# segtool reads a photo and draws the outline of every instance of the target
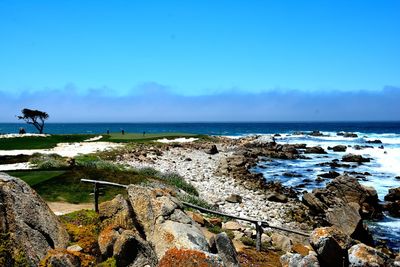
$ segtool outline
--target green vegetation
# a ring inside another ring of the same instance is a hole
[[[200,207],[212,210],[215,210],[215,208],[210,204],[204,200],[196,196],[191,195],[187,194],[178,194],[177,196],[181,201],[189,203],[195,205],[200,206]],[[191,210],[191,208],[187,208],[190,210]]]
[[[70,236],[71,244],[77,244],[83,248],[83,252],[92,255],[99,255],[99,250],[97,241],[100,230],[100,220],[98,214],[92,210],[81,210],[60,216],[60,219],[66,228],[67,231]]]
[[[110,257],[112,258],[109,258],[105,261],[98,264],[97,267],[115,267],[117,266],[116,261],[114,257]]]
[[[12,155],[0,156],[0,164],[12,164],[24,162],[30,161],[28,160],[32,157],[29,155],[20,155],[22,154],[13,156]]]
[[[44,137],[35,136],[31,136],[11,138],[0,138],[0,144],[1,150],[29,149],[47,149],[55,147],[59,143],[66,143],[81,142],[87,139],[94,137],[96,135],[80,134],[75,134],[73,135],[52,135]]]
[[[9,233],[0,233],[0,266],[15,266],[17,267],[28,266],[30,265],[26,256],[15,244],[11,241]]]
[[[164,173],[166,174],[161,174],[157,176],[159,178],[165,182],[167,184],[175,187],[181,189],[187,193],[192,195],[197,196],[199,195],[198,192],[194,186],[185,181],[183,177],[178,174],[174,173]]]
[[[38,170],[30,170],[28,171],[8,171],[8,173],[12,176],[17,177],[23,180],[31,186],[44,182],[53,178],[61,175],[65,173],[67,171],[59,170],[48,171]]]
[[[50,169],[62,169],[67,168],[69,167],[69,163],[67,162],[67,158],[62,157],[57,154],[46,154],[34,153],[29,160],[30,163],[36,166],[36,168],[49,170]]]

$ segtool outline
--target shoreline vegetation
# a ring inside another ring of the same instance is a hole
[[[262,252],[255,251],[254,226],[204,214],[191,209],[184,210],[200,226],[205,235],[215,236],[225,231],[238,252],[237,258],[242,266],[281,266],[295,261],[313,263],[323,263],[326,255],[319,254],[317,246],[323,246],[318,240],[327,236],[334,239],[341,248],[330,253],[341,253],[345,250],[355,255],[361,240],[367,248],[364,256],[385,263],[397,261],[397,254],[379,240],[372,240],[371,233],[360,225],[365,219],[378,220],[387,209],[379,203],[374,189],[367,189],[359,184],[356,179],[343,173],[329,178],[334,188],[328,186],[317,194],[307,193],[302,198],[300,192],[276,182],[267,182],[260,174],[252,171],[262,157],[281,159],[306,159],[313,154],[324,154],[320,147],[308,147],[303,144],[277,144],[273,137],[248,136],[235,139],[203,135],[179,133],[146,134],[142,133],[113,133],[105,135],[67,135],[33,136],[13,138],[0,138],[0,150],[52,149],[60,143],[108,142],[122,145],[93,153],[71,157],[64,157],[56,154],[0,155],[0,164],[26,163],[33,169],[5,171],[10,175],[25,180],[46,202],[85,204],[93,201],[93,185],[81,183],[82,178],[107,181],[164,191],[177,199],[210,209],[219,210],[233,215],[270,221],[270,225],[281,226],[311,233],[311,240],[291,234],[266,229],[262,237]],[[95,262],[109,262],[113,267],[119,259],[116,255],[108,258],[100,257],[97,242],[104,228],[104,222],[90,211],[77,211],[61,218],[74,243],[83,248],[83,253],[91,256]],[[100,202],[106,205],[120,195],[133,203],[129,190],[107,187],[101,189]],[[355,157],[352,163],[356,167],[364,159]],[[88,244],[83,238],[88,234],[92,239]],[[76,225],[84,225],[78,235]],[[170,140],[167,142],[157,142],[157,140]],[[326,197],[337,201],[326,201]],[[347,188],[357,188],[353,192]],[[325,244],[327,249],[333,244]],[[350,203],[347,199],[356,199]],[[341,190],[341,195],[334,190]],[[344,184],[349,187],[340,188]],[[366,260],[359,256],[358,260]]]

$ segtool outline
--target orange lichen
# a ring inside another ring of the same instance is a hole
[[[163,239],[168,243],[172,243],[174,240],[175,239],[174,235],[170,234],[172,233],[167,232],[163,234]]]
[[[238,257],[240,265],[244,267],[281,267],[280,258],[281,255],[273,251],[263,251],[259,252],[257,251],[253,248],[246,248],[239,252],[238,253]]]
[[[301,244],[297,243],[292,246],[293,253],[294,252],[295,252],[302,255],[303,256],[307,256],[309,253],[310,249],[307,247]]]
[[[179,267],[215,267],[220,266],[222,267],[221,263],[217,262],[209,257],[204,253],[200,251],[195,250],[183,249],[172,248],[167,251],[164,256],[160,261],[158,267],[172,267],[170,266]]]
[[[64,249],[54,249],[49,251],[45,257],[46,258],[43,258],[39,264],[40,267],[48,267],[52,266],[50,260],[54,257],[61,257],[64,255],[68,255],[79,258],[79,262],[81,267],[90,267],[95,265],[95,259],[93,256],[86,254],[78,252],[68,251]]]

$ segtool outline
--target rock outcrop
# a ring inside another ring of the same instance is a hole
[[[302,200],[304,204],[308,206],[313,214],[322,217],[330,224],[335,226],[346,234],[363,242],[370,244],[372,241],[371,237],[367,230],[363,227],[362,219],[371,218],[376,218],[382,215],[378,200],[377,194],[374,189],[361,186],[356,179],[350,176],[344,175],[334,179],[323,189],[315,189],[310,193],[305,193]]]
[[[35,191],[27,184],[18,178],[15,178],[0,172],[0,232],[9,237],[8,244],[26,258],[30,265],[34,266],[38,265],[40,260],[52,249],[57,248],[64,248],[68,245],[69,238],[68,234],[59,221],[57,217]],[[11,253],[8,257],[13,258],[17,256]],[[9,261],[13,264],[13,260]]]
[[[396,188],[391,188],[388,193],[384,198],[384,199],[386,202],[383,206],[384,210],[388,211],[391,216],[396,217],[400,217],[400,187]]]
[[[369,158],[365,158],[361,155],[351,154],[347,154],[343,156],[342,159],[343,162],[355,162],[361,164],[361,163],[370,162],[370,160]]]

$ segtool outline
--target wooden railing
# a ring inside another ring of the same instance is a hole
[[[208,209],[186,202],[182,202],[185,206],[196,209],[203,212],[227,217],[238,220],[245,221],[249,222],[254,224],[256,229],[256,248],[259,252],[261,249],[261,238],[263,231],[263,227],[266,228],[276,229],[278,230],[296,234],[307,237],[311,234],[295,230],[271,225],[268,222],[249,218],[240,217]],[[95,211],[98,212],[99,185],[115,186],[120,187],[127,188],[129,185],[125,185],[111,182],[96,180],[85,179],[81,179],[81,182],[92,183],[94,184],[94,191],[93,193],[94,197],[94,201]]]

